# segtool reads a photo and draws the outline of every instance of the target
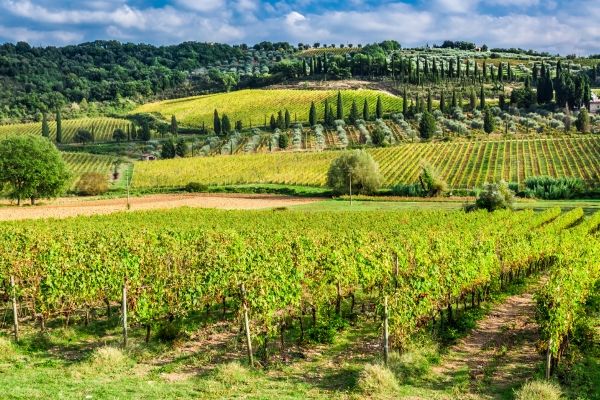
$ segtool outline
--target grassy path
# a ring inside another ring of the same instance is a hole
[[[494,306],[489,314],[477,323],[477,327],[467,336],[451,347],[439,366],[432,371],[439,376],[442,382],[451,382],[460,376],[468,375],[471,390],[486,397],[499,399],[512,398],[513,390],[533,376],[543,359],[535,347],[539,337],[538,326],[535,320],[535,302],[532,294],[541,283],[527,285],[524,293],[513,295],[500,304]]]

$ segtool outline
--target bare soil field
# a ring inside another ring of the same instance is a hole
[[[242,209],[246,210],[285,207],[311,203],[323,199],[299,198],[278,195],[204,194],[158,194],[140,197],[134,197],[130,198],[131,211],[166,209],[188,206],[189,207],[227,209],[227,210]],[[7,202],[0,202],[0,221],[52,218],[64,218],[76,216],[84,216],[108,214],[116,212],[126,211],[127,198],[103,199],[69,198],[61,198],[46,202],[36,206],[24,206],[18,207]]]

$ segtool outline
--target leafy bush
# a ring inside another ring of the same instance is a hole
[[[427,163],[422,164],[422,170],[419,178],[419,182],[421,186],[423,194],[429,197],[433,197],[438,196],[443,194],[448,190],[446,182],[441,179],[438,174],[433,167]]]
[[[364,151],[360,150],[353,151],[344,153],[332,162],[327,175],[327,185],[331,188],[338,194],[345,194],[349,193],[350,181],[352,184],[352,191],[355,193],[366,194],[370,194],[380,187],[381,181],[381,177],[378,165],[373,159],[371,155]]]
[[[514,193],[509,188],[508,184],[502,180],[500,183],[496,183],[486,184],[475,203],[475,209],[485,209],[491,212],[500,209],[513,209]],[[474,207],[468,207],[468,211]]]
[[[189,182],[184,188],[185,191],[192,193],[207,192],[209,187],[208,186],[208,185],[197,182]]]
[[[548,176],[539,176],[535,177],[530,177],[525,180],[525,193],[527,197],[552,200],[563,199],[569,199],[579,196],[584,190],[585,186],[583,181],[578,178],[566,177],[556,178]]]
[[[160,325],[157,333],[157,337],[160,341],[167,342],[171,342],[175,340],[180,337],[181,333],[181,328],[178,323],[174,322],[167,321]]]
[[[100,173],[94,172],[89,172],[83,174],[78,182],[76,186],[76,191],[79,195],[84,196],[95,196],[106,193],[108,190],[108,180],[106,175]]]
[[[526,383],[522,388],[515,392],[515,400],[560,400],[562,396],[560,387],[554,383],[543,381],[532,381]]]

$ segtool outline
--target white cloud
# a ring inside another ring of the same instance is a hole
[[[191,10],[202,12],[208,12],[216,10],[225,6],[225,0],[176,0],[176,3],[182,6]]]
[[[580,2],[577,7],[562,5],[554,9],[548,9],[547,2],[536,0],[434,0],[413,5],[395,0],[376,4],[360,0],[352,0],[354,5],[344,9],[327,10],[334,0],[295,0],[272,3],[261,0],[171,0],[171,4],[160,7],[133,6],[131,0],[91,0],[71,9],[57,0],[0,0],[0,29],[0,38],[7,40],[29,40],[39,43],[61,43],[110,38],[164,44],[190,40],[252,44],[263,40],[313,43],[365,43],[395,38],[405,46],[439,43],[443,40],[467,40],[496,47],[521,47],[563,53],[600,53],[600,8],[591,2]],[[496,16],[488,11],[492,5],[500,5],[505,11]],[[533,7],[533,12],[525,11],[526,7]]]

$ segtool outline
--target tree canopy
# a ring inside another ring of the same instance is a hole
[[[59,151],[47,138],[35,135],[11,135],[0,141],[0,184],[7,187],[10,198],[17,200],[19,205],[23,199],[30,199],[33,205],[38,198],[51,198],[59,196],[65,189],[70,176],[66,165]]]

